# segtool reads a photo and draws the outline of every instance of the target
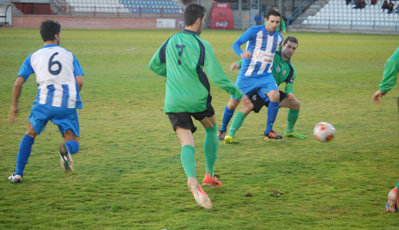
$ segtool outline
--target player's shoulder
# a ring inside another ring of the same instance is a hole
[[[60,52],[67,53],[72,55],[74,54],[70,51],[58,45],[53,44],[51,45],[47,45],[42,47],[32,54],[34,54],[44,52],[45,52],[49,50],[55,50],[56,52]]]
[[[206,40],[199,36],[196,37],[203,43],[205,47],[210,48],[211,48],[211,44]]]
[[[275,31],[275,36],[278,36],[282,41],[284,39],[282,34],[278,31]]]
[[[257,32],[258,32],[265,29],[265,26],[263,25],[256,25],[258,26],[253,26],[248,29],[247,31],[256,33]]]

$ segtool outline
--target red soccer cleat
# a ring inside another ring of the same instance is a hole
[[[210,174],[206,174],[204,177],[202,184],[202,185],[207,186],[213,186],[218,187],[222,186],[222,183],[218,180],[216,176],[213,177],[212,178]]]

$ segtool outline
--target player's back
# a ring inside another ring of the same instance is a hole
[[[22,76],[27,75],[23,72],[29,73],[29,68],[31,68],[36,75],[36,80],[38,87],[37,99],[36,99],[35,103],[51,105],[56,107],[75,108],[81,108],[81,104],[78,87],[75,78],[78,75],[83,75],[80,65],[74,56],[71,52],[55,44],[51,44],[45,46],[38,50],[29,57],[20,72]]]
[[[36,80],[40,88],[46,87],[47,85],[54,84],[58,85],[67,84],[71,83],[74,84],[75,80],[73,72],[73,57],[72,53],[59,46],[45,46],[32,54],[31,59],[31,65],[36,75]]]
[[[205,46],[207,43],[194,32],[185,30],[174,35],[169,39],[165,49],[166,66],[167,72],[165,107],[166,112],[199,112],[205,110],[206,103],[208,98],[208,90],[209,84],[205,74],[202,70],[205,59]]]

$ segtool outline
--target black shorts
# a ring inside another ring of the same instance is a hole
[[[261,109],[264,106],[268,107],[269,103],[269,101],[265,102],[262,99],[257,93],[258,92],[254,92],[252,95],[248,95],[251,101],[254,106],[253,111],[256,113],[258,113]],[[287,97],[285,93],[286,92],[279,91],[280,97],[280,102]]]
[[[187,129],[190,129],[193,134],[197,129],[194,125],[191,117],[193,117],[197,120],[202,120],[206,117],[212,117],[215,113],[213,108],[212,105],[208,105],[206,110],[202,112],[192,113],[185,112],[179,113],[167,113],[174,130],[176,130],[176,126]]]

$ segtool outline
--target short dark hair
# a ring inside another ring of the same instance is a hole
[[[282,18],[281,17],[281,15],[278,11],[272,10],[270,10],[270,12],[269,10],[265,16],[266,19],[268,20],[271,15],[278,17]]]
[[[43,21],[40,27],[40,33],[42,38],[44,42],[49,41],[54,41],[55,39],[55,35],[57,34],[59,35],[61,29],[61,25],[57,22],[50,20],[47,20]]]
[[[285,46],[288,42],[289,41],[295,43],[298,45],[298,39],[294,36],[290,36],[286,37],[286,38],[283,43]]]
[[[184,21],[186,26],[190,26],[194,24],[197,19],[200,18],[201,20],[204,18],[206,10],[205,7],[201,6],[200,4],[194,3],[190,3],[186,8],[184,12]]]

